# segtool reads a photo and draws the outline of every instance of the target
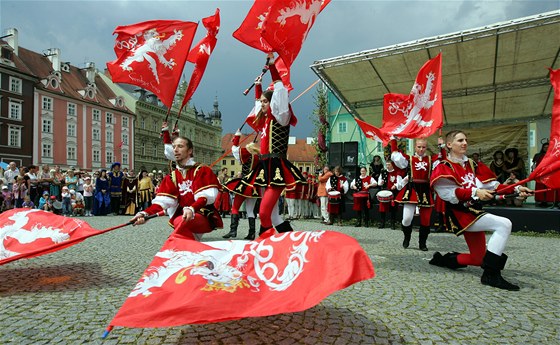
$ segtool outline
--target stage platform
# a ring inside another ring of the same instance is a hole
[[[560,232],[560,209],[547,207],[546,208],[538,207],[534,204],[527,203],[520,207],[492,206],[485,206],[485,211],[496,215],[505,217],[511,220],[513,225],[513,232],[522,231],[530,231],[543,233],[549,231],[553,231]],[[346,205],[346,210],[342,218],[346,219],[355,218],[356,214],[352,209],[352,201],[347,200]],[[370,211],[370,217],[376,221],[380,220],[378,209],[378,205],[374,205]],[[413,222],[414,227],[419,227],[419,217],[415,216]],[[402,207],[399,207],[398,215],[399,225],[402,218]],[[438,221],[435,212],[432,216],[432,225]]]

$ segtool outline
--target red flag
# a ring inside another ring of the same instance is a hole
[[[157,254],[110,324],[114,326],[135,327],[166,327],[187,324],[207,323],[301,311],[313,307],[330,294],[358,282],[374,276],[373,266],[368,256],[354,238],[332,231],[314,232],[290,232],[250,241],[222,241],[203,243],[171,236]]]
[[[69,217],[59,216],[52,213],[36,209],[30,209],[20,208],[7,211],[0,214],[0,258],[0,265],[23,258],[30,258],[50,253],[78,243],[91,236],[102,233],[100,231],[90,227],[87,223],[79,219]]]
[[[291,84],[290,75],[290,70],[284,63],[283,61],[280,57],[275,60],[275,66],[285,87],[288,91],[289,92],[293,90],[293,88]],[[269,86],[269,89],[273,89],[273,85],[274,81],[273,80]]]
[[[181,109],[186,105],[191,98],[200,83],[210,57],[210,56],[214,49],[217,41],[216,37],[219,31],[220,21],[219,9],[218,8],[213,16],[207,17],[202,20],[204,26],[207,30],[206,36],[196,45],[191,50],[188,56],[188,61],[195,64],[195,66],[182,103]]]
[[[430,60],[420,69],[415,82],[409,95],[395,94],[390,93],[384,95],[383,116],[383,124],[381,130],[394,136],[410,138],[425,138],[435,133],[443,125],[443,113],[441,87],[441,53],[434,58]]]
[[[284,62],[287,68],[289,69],[298,55],[305,40],[318,15],[330,2],[330,0],[276,0],[270,7],[268,14],[265,20],[261,34],[262,38],[271,46],[273,51],[277,52]]]
[[[266,53],[273,51],[272,47],[262,38],[263,23],[268,15],[270,8],[274,1],[268,0],[255,0],[245,19],[237,30],[233,33],[233,37],[253,48],[260,50]]]
[[[390,139],[390,134],[382,131],[382,130],[378,128],[363,121],[359,120],[355,118],[355,120],[358,125],[361,129],[366,137],[374,140],[383,143],[383,146],[385,146],[389,143]]]
[[[153,20],[126,26],[118,26],[112,34],[118,34],[114,49],[117,56],[115,61],[106,64],[114,82],[121,82],[136,85],[153,92],[167,107],[171,107],[192,41],[198,25],[197,23],[172,20]]]
[[[535,180],[544,184],[549,188],[554,189],[560,188],[560,69],[554,70],[550,69],[550,77],[554,92],[554,96],[551,121],[551,129],[549,147],[541,162],[529,176],[527,180]]]

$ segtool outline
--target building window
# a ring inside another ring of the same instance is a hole
[[[100,130],[95,128],[93,129],[92,130],[92,140],[100,140]]]
[[[20,120],[21,122],[22,104],[18,102],[10,101],[9,104],[9,118],[13,120]]]
[[[42,124],[42,132],[47,133],[52,133],[52,121],[50,120],[43,119]]]
[[[341,133],[346,133],[347,131],[347,123],[345,122],[339,122],[338,125],[338,132]]]
[[[113,122],[113,114],[108,112],[106,114],[106,123],[108,124],[112,124]]]
[[[107,151],[106,154],[106,165],[109,165],[109,163],[113,163],[113,152],[111,152]]]
[[[109,130],[106,130],[106,142],[111,143],[113,142],[113,132]]]
[[[100,162],[100,151],[96,149],[94,149],[92,154],[92,158],[94,162]]]
[[[67,126],[67,136],[70,137],[76,137],[76,125],[72,123],[68,123]]]
[[[142,142],[141,145],[141,155],[144,156],[145,154],[145,148],[146,150],[145,146],[145,142]]]
[[[67,112],[69,116],[76,116],[76,104],[72,103],[68,103],[67,108]]]
[[[141,129],[145,129],[145,119],[146,118],[142,117],[140,123],[140,127]]]
[[[93,109],[93,121],[100,121],[100,119],[101,111],[98,109]]]
[[[76,160],[76,148],[74,147],[67,147],[67,159],[70,160]]]
[[[158,123],[155,119],[153,122],[153,131],[157,131],[159,130],[158,127]]]
[[[157,157],[158,155],[158,146],[159,145],[155,144],[153,146],[153,157]]]
[[[122,137],[122,144],[124,145],[128,145],[128,134],[124,134],[123,132]]]
[[[21,147],[21,127],[19,127],[9,126],[8,131],[8,145],[14,147]]]
[[[123,153],[122,156],[122,164],[127,165],[128,165],[128,153]]]
[[[45,157],[52,157],[52,146],[51,144],[43,143],[42,148],[42,156]]]
[[[45,110],[52,111],[53,109],[53,99],[49,97],[42,97],[42,109]]]
[[[224,165],[224,167],[227,163],[228,162],[224,159],[223,161],[222,159],[222,165]]]
[[[22,80],[18,78],[12,77],[10,77],[10,91],[14,93],[21,94],[22,92]]]
[[[235,160],[230,160],[230,165],[235,165]]]
[[[129,118],[126,116],[125,115],[122,119],[122,127],[127,128],[128,128],[129,124]]]

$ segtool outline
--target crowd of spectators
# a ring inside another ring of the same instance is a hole
[[[116,195],[110,188],[112,175],[107,173],[106,169],[89,172],[70,167],[64,171],[58,166],[51,167],[46,164],[40,167],[34,165],[18,167],[15,162],[11,162],[5,169],[0,168],[0,212],[16,208],[34,208],[66,216],[86,216],[116,214],[135,214],[149,206],[163,177],[162,171],[148,173],[145,169],[137,174],[124,168],[121,175],[121,195]],[[120,168],[120,163],[113,163],[112,168]]]

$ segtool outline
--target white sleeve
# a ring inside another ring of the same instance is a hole
[[[347,193],[348,191],[349,186],[348,181],[347,179],[345,182],[344,180],[343,187],[344,193]]]
[[[330,178],[329,178],[326,183],[326,188],[328,192],[332,187],[330,182]]]
[[[355,188],[357,186],[355,185],[356,179],[355,179],[351,182],[350,186],[351,188]]]
[[[217,197],[218,193],[219,192],[217,188],[207,188],[195,194],[194,197],[195,201],[199,199],[201,197],[205,197],[207,200],[206,206],[214,203]]]
[[[156,195],[156,197],[152,200],[152,204],[157,204],[161,206],[163,210],[167,213],[169,217],[173,216],[176,210],[178,205],[178,201],[177,199],[162,195]]]
[[[289,108],[289,102],[288,91],[280,80],[274,84],[274,90],[270,104],[272,114],[280,125],[285,126],[289,124],[291,114]]]
[[[172,144],[164,144],[164,152],[165,156],[168,160],[175,161],[175,158]]]
[[[240,147],[238,146],[232,146],[232,153],[234,157],[237,161],[241,162],[240,151]]]
[[[407,168],[408,166],[408,161],[400,151],[395,151],[391,153],[391,160],[398,168],[403,169]]]
[[[439,197],[443,200],[447,201],[453,204],[458,204],[459,200],[456,196],[455,191],[458,187],[456,183],[450,180],[442,178],[435,181],[434,185],[434,189]]]

